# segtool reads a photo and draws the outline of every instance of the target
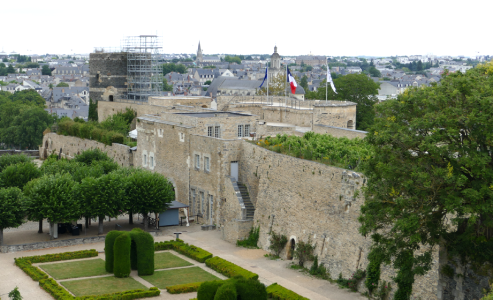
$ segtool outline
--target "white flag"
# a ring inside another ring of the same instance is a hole
[[[331,87],[336,94],[337,94],[336,89],[333,82],[330,72],[329,66],[327,64],[327,82],[330,83]]]

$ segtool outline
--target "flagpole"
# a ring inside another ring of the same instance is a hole
[[[270,78],[268,74],[268,66],[266,63],[267,81],[267,104],[269,104],[268,98],[269,96],[269,80]]]
[[[286,83],[288,79],[288,75],[287,70],[288,66],[286,64],[286,80],[283,82],[285,82],[284,86],[285,96],[285,106],[287,106],[287,102],[286,87]]]
[[[326,101],[327,103],[328,91],[328,76],[325,77],[327,77],[326,80]],[[328,59],[326,56],[326,62],[327,72],[329,72]]]

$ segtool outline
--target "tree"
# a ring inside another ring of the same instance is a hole
[[[31,107],[21,110],[20,114],[15,117],[12,125],[10,128],[14,136],[14,140],[11,140],[11,143],[19,145],[23,148],[33,149],[42,143],[43,133],[45,129],[53,124],[54,118],[46,112],[43,108],[37,107]]]
[[[88,118],[91,121],[98,121],[98,113],[97,109],[98,103],[97,101],[93,101],[90,97],[89,107]]]
[[[224,59],[224,61],[231,63],[234,63],[241,64],[241,58],[237,56],[232,56],[226,55]]]
[[[68,84],[64,82],[60,82],[60,83],[55,86],[58,87],[69,87],[69,85]]]
[[[31,158],[24,154],[18,155],[12,155],[6,154],[8,155],[4,155],[0,156],[0,172],[2,172],[9,166],[17,164],[31,162]]]
[[[7,73],[10,74],[16,73],[15,72],[14,68],[12,64],[10,64],[7,69]]]
[[[353,102],[357,104],[356,115],[356,125],[358,130],[367,130],[373,123],[375,113],[374,110],[374,106],[378,100],[375,96],[378,94],[379,84],[374,81],[363,74],[349,74],[333,80],[337,91],[336,95],[329,86],[326,90],[326,80],[322,81],[319,88],[316,92],[311,92],[306,94],[306,99],[325,99],[327,94],[327,99]]]
[[[49,219],[52,234],[51,239],[58,237],[56,224],[59,222],[67,222],[76,219],[80,216],[80,210],[79,203],[75,200],[74,193],[74,188],[78,185],[72,179],[71,174],[58,174],[54,175],[46,175],[27,184],[24,189],[24,193],[28,198],[27,202],[28,212],[28,219],[33,220],[39,220],[45,218]]]
[[[167,208],[169,203],[175,199],[173,188],[172,184],[164,177],[160,174],[144,170],[140,170],[133,173],[129,178],[129,182],[126,190],[127,200],[127,210],[136,213],[142,214],[144,218],[144,229],[147,230],[148,226],[148,213],[151,212],[157,213],[164,212]]]
[[[41,176],[41,172],[37,166],[32,162],[25,162],[22,163],[11,165],[5,168],[0,174],[0,179],[4,187],[16,187],[22,190],[28,182]]]
[[[309,90],[308,85],[308,79],[306,75],[303,75],[303,76],[300,81],[300,85],[304,88],[305,91],[308,91]]]
[[[172,91],[173,89],[173,85],[168,85],[167,79],[165,78],[163,78],[163,91]]]
[[[213,82],[209,80],[205,82],[204,85],[209,85]]]
[[[27,68],[38,68],[40,67],[39,63],[34,62],[30,62],[28,63],[27,63],[24,65],[26,69]]]
[[[115,217],[122,213],[125,209],[125,193],[127,182],[124,177],[117,173],[109,173],[98,178],[88,177],[82,180],[81,184],[78,186],[76,194],[80,201],[82,209],[81,213],[86,217],[97,216],[99,217],[99,223],[98,234],[103,234],[103,221],[106,216]]]
[[[25,215],[24,204],[24,197],[22,192],[18,187],[5,188],[0,189],[0,246],[4,245],[3,244],[3,229],[10,228],[15,228],[21,225],[23,221]]]
[[[47,75],[51,76],[52,74],[52,72],[48,65],[43,65],[42,70],[42,75]]]
[[[376,77],[380,78],[382,76],[380,71],[373,66],[369,68],[369,73],[372,77]]]
[[[423,66],[422,62],[420,59],[417,63],[417,65],[416,70],[418,71],[422,71],[424,69]]]
[[[490,142],[493,138],[493,96],[493,62],[462,73],[444,74],[440,83],[429,87],[408,89],[395,100],[388,100],[376,106],[376,118],[366,137],[367,142],[373,146],[375,153],[365,165],[364,172],[368,178],[368,184],[364,191],[365,199],[359,219],[361,226],[360,231],[364,236],[371,235],[373,245],[389,264],[391,260],[398,271],[396,279],[402,299],[407,299],[416,275],[422,275],[432,267],[432,251],[442,243],[451,257],[459,257],[464,264],[469,264],[476,270],[493,260],[492,248],[493,244],[493,208],[490,204],[493,199],[493,161]]]
[[[271,81],[270,79],[268,86],[269,90],[269,96],[280,96],[285,94],[285,87],[287,86],[286,81],[286,77],[285,72],[279,72],[279,73],[271,77]],[[257,93],[260,95],[266,95],[267,93],[267,83],[264,83],[264,86]],[[299,82],[298,79],[297,82]]]

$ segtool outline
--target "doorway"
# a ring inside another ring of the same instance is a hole
[[[109,101],[112,102],[114,101],[113,95],[110,95],[109,97]]]
[[[292,238],[289,243],[289,246],[287,255],[287,259],[289,260],[293,260],[294,256],[295,245],[296,243],[294,238]]]
[[[231,174],[230,176],[235,178],[236,181],[238,181],[238,161],[232,161],[231,164]]]

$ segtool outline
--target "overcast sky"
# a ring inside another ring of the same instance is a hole
[[[341,55],[352,56],[381,56],[421,54],[474,56],[478,54],[493,54],[491,17],[493,0],[445,1],[429,0],[397,1],[393,0],[291,1],[254,0],[246,1],[197,1],[193,0],[163,1],[140,0],[136,1],[95,0],[77,1],[39,1],[27,0],[21,1],[5,1],[1,7],[2,32],[0,36],[0,47],[7,53],[14,51],[22,54],[71,53],[91,53],[95,47],[118,47],[123,37],[130,35],[155,34],[164,36],[163,53],[196,53],[199,39],[205,54],[227,53],[242,54],[271,54],[276,43],[280,55],[303,55],[307,54],[337,56]]]

